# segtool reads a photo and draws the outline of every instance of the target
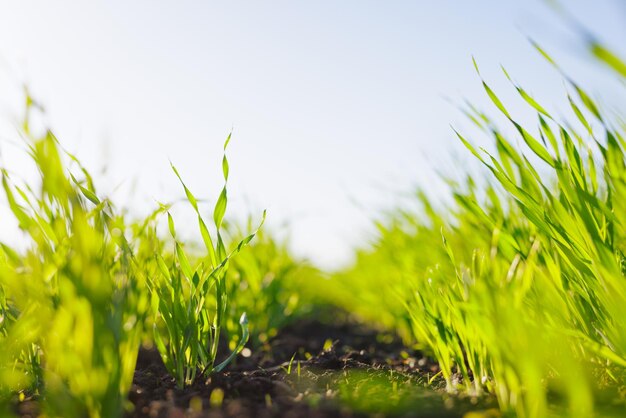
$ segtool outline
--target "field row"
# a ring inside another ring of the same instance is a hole
[[[330,306],[401,338],[407,350],[419,349],[436,360],[440,372],[428,380],[442,379],[448,392],[496,399],[502,413],[524,417],[609,415],[625,409],[626,355],[626,229],[622,218],[626,210],[626,125],[623,119],[607,114],[582,87],[566,76],[570,116],[556,117],[505,73],[521,100],[537,117],[536,127],[523,126],[483,79],[483,86],[498,115],[494,117],[469,105],[462,109],[490,144],[479,148],[477,139],[455,132],[463,145],[483,166],[484,178],[449,183],[454,200],[443,208],[422,193],[416,193],[417,209],[399,209],[377,222],[377,239],[359,250],[354,266],[328,275],[290,254],[287,246],[262,229],[265,214],[255,215],[246,227],[226,223],[228,158],[221,159],[224,185],[210,215],[172,166],[197,221],[199,243],[181,242],[169,204],[161,204],[146,219],[132,220],[97,192],[92,177],[74,156],[64,152],[52,132],[31,132],[32,100],[28,99],[22,133],[28,140],[28,151],[40,173],[39,184],[23,184],[3,168],[1,181],[9,208],[30,242],[24,251],[0,244],[0,398],[4,415],[12,415],[21,400],[36,399],[46,417],[118,417],[125,411],[140,347],[154,347],[180,391],[225,370],[242,355],[257,352],[288,325]],[[626,81],[626,65],[601,46],[591,43],[590,50]],[[565,74],[539,46],[542,56]]]

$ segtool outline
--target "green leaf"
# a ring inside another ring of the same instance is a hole
[[[95,193],[81,185],[71,173],[70,175],[72,180],[75,184],[81,191],[85,197],[93,203],[97,205],[101,203],[97,196],[96,197]]]
[[[552,167],[555,167],[555,163],[552,157],[542,144],[538,141],[520,125],[516,122],[512,121],[514,125],[518,131],[521,135],[524,141],[537,156],[547,163]]]
[[[592,129],[590,125],[580,110],[571,97],[568,94],[568,98],[570,105],[579,121],[581,122],[590,135],[593,135]]]
[[[173,219],[169,211],[167,212],[168,220],[168,225],[170,233],[170,235],[174,238],[176,238],[176,235],[174,223]]]
[[[223,149],[225,152],[227,148],[232,136],[232,132],[230,132],[225,141],[223,148]]]
[[[175,166],[171,163],[170,163],[172,169],[182,185],[184,189],[187,199],[195,210],[198,211],[198,206],[196,198],[194,196],[184,183],[178,171]]]
[[[582,102],[585,106],[598,120],[603,121],[603,119],[600,113],[599,109],[597,105],[585,91],[576,84],[572,84],[574,88]]]
[[[556,68],[558,69],[559,68],[555,60],[542,48],[534,40],[530,39],[530,41],[532,45],[542,56],[545,59]]]
[[[160,254],[157,254],[156,257],[158,266],[160,270],[163,275],[168,281],[168,282],[171,281],[171,278],[169,270],[163,258]]]
[[[457,131],[452,127],[452,129],[457,136],[461,141],[466,148],[476,157],[480,160],[483,161],[482,157],[474,147]]]
[[[184,252],[180,244],[176,241],[175,248],[176,252],[182,272],[187,279],[191,279],[193,276],[193,272],[190,264],[187,257]]]
[[[511,78],[505,68],[502,65],[502,69],[506,77],[513,85],[523,99],[532,107],[540,113],[551,119],[551,117],[547,111],[532,97],[520,86],[515,83]]]
[[[198,213],[198,220],[199,226],[201,233],[202,238],[206,248],[209,254],[210,260],[212,264],[212,267],[216,267],[217,263],[213,242],[207,227],[201,216]]]
[[[592,42],[588,45],[593,55],[616,72],[621,76],[626,78],[626,62],[621,59],[611,51],[602,45],[596,42]]]
[[[229,170],[229,166],[228,161],[226,157],[226,155],[223,156],[222,165],[224,180],[226,181],[228,180]]]
[[[227,205],[227,190],[225,186],[221,192],[217,202],[215,206],[214,213],[214,220],[216,227],[218,231],[221,226],[226,209]]]
[[[493,91],[486,83],[485,81],[482,81],[483,86],[488,95],[491,100],[496,106],[507,118],[511,119],[511,116],[503,104],[497,96]]]
[[[249,338],[249,334],[248,321],[245,311],[241,316],[239,321],[241,336],[237,346],[231,353],[227,359],[214,368],[214,372],[219,372],[223,370],[236,356],[243,349]]]

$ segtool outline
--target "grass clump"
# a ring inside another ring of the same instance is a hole
[[[199,372],[201,376],[222,370],[241,350],[249,338],[248,321],[245,311],[241,315],[239,321],[240,335],[238,341],[231,354],[222,362],[215,366],[222,328],[226,323],[227,315],[230,311],[227,278],[230,262],[255,236],[255,232],[241,239],[232,251],[228,252],[220,231],[227,205],[227,190],[225,184],[216,203],[213,213],[216,235],[215,243],[201,215],[197,200],[182,180],[176,168],[172,166],[184,189],[187,199],[196,213],[199,227],[206,250],[205,256],[193,258],[193,264],[177,237],[173,217],[167,212],[169,231],[174,242],[174,252],[167,259],[163,256],[162,248],[156,248],[155,261],[157,266],[155,279],[151,282],[153,311],[156,315],[154,339],[166,366],[181,388],[194,382]],[[225,182],[227,182],[229,171],[228,160],[224,154],[222,167]],[[230,139],[229,135],[224,147],[224,151]]]
[[[494,142],[494,153],[474,146],[471,140],[457,132],[459,139],[490,173],[491,180],[480,189],[470,177],[465,186],[454,187],[454,203],[448,211],[437,211],[423,195],[421,214],[405,210],[379,226],[379,236],[372,249],[362,251],[354,268],[337,277],[338,286],[353,292],[343,303],[367,318],[396,328],[406,338],[419,343],[437,358],[449,390],[461,390],[479,394],[487,391],[496,395],[502,409],[520,416],[539,417],[568,412],[572,416],[587,416],[602,409],[606,394],[624,408],[624,399],[620,396],[626,377],[626,327],[625,226],[621,215],[625,213],[626,191],[625,127],[622,121],[611,122],[587,92],[567,76],[571,117],[576,123],[554,117],[519,85],[512,83],[524,103],[537,114],[537,128],[524,127],[483,79],[483,86],[492,103],[511,125],[516,136],[511,136],[488,116],[471,108],[468,113],[479,128]],[[385,308],[383,313],[367,311],[373,305]],[[538,47],[541,53],[556,66],[555,61]]]
[[[48,130],[38,137],[30,132],[28,118],[32,111],[33,100],[27,101],[27,117],[23,127],[29,154],[39,173],[38,185],[17,184],[7,169],[2,169],[2,185],[10,211],[29,240],[24,251],[0,242],[0,408],[3,416],[11,416],[12,405],[27,399],[37,399],[47,417],[118,417],[122,415],[133,377],[140,343],[152,341],[160,352],[166,367],[181,388],[194,382],[196,377],[223,370],[240,351],[248,339],[248,321],[245,313],[240,314],[238,341],[230,354],[217,364],[219,341],[228,316],[233,310],[229,303],[230,293],[226,281],[230,261],[253,239],[256,232],[243,237],[231,250],[227,250],[221,231],[227,204],[227,192],[224,186],[214,209],[215,240],[203,220],[197,201],[173,167],[196,214],[206,253],[200,256],[186,252],[176,233],[174,221],[169,212],[170,205],[162,205],[142,221],[127,222],[110,201],[99,196],[89,173],[74,156],[63,151],[54,135]],[[170,252],[164,240],[158,237],[156,228],[159,218],[166,213],[173,248]],[[228,180],[228,161],[224,155],[222,162],[224,181]],[[145,324],[153,325],[154,333],[146,333]]]
[[[98,197],[91,178],[74,157],[62,152],[54,135],[49,130],[40,136],[31,135],[27,118],[24,131],[29,140],[28,150],[41,175],[36,189],[27,184],[15,184],[6,170],[2,170],[2,184],[10,209],[29,240],[26,251],[19,252],[4,244],[0,253],[1,322],[0,343],[0,387],[5,396],[19,392],[21,397],[37,395],[43,399],[43,409],[48,416],[73,416],[114,417],[120,415],[132,380],[138,348],[141,340],[143,318],[147,313],[149,302],[142,270],[134,258],[132,249],[125,237],[126,227],[124,220],[109,201]],[[63,159],[70,160],[79,167],[78,173],[67,172]],[[33,104],[28,100],[28,111]]]

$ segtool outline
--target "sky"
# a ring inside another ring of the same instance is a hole
[[[354,247],[363,245],[373,237],[372,219],[404,202],[419,187],[434,196],[446,194],[437,172],[461,175],[472,164],[455,139],[450,125],[464,129],[468,124],[453,104],[465,99],[491,110],[470,59],[476,57],[482,73],[507,101],[518,101],[499,68],[503,64],[518,82],[553,109],[565,109],[565,87],[561,78],[529,45],[528,36],[538,41],[579,81],[610,107],[623,106],[624,95],[609,72],[589,60],[580,37],[564,17],[539,0],[407,1],[162,1],[0,0],[0,163],[26,179],[34,177],[15,126],[22,113],[23,84],[45,108],[43,123],[53,129],[63,146],[94,172],[100,191],[139,217],[160,202],[181,200],[183,192],[168,164],[175,164],[191,190],[206,201],[207,216],[222,186],[220,162],[223,142],[230,131],[234,136],[227,151],[231,167],[229,183],[229,210],[233,219],[259,218],[263,208],[268,210],[268,228],[290,238],[294,252],[330,269],[350,262]],[[566,12],[625,57],[626,6],[618,0],[568,0]],[[15,224],[0,205],[0,241],[15,239]],[[177,202],[177,223],[191,235],[196,227],[193,217]]]

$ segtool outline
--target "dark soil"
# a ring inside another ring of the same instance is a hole
[[[495,407],[494,400],[446,395],[440,379],[429,385],[427,381],[439,372],[434,362],[415,351],[407,350],[397,338],[377,332],[350,321],[330,325],[314,320],[303,320],[285,328],[267,344],[257,349],[247,358],[240,356],[237,362],[224,371],[183,390],[177,389],[174,380],[167,374],[157,351],[141,349],[129,398],[135,409],[126,414],[126,418],[239,417],[461,417],[469,410],[484,410]]]

